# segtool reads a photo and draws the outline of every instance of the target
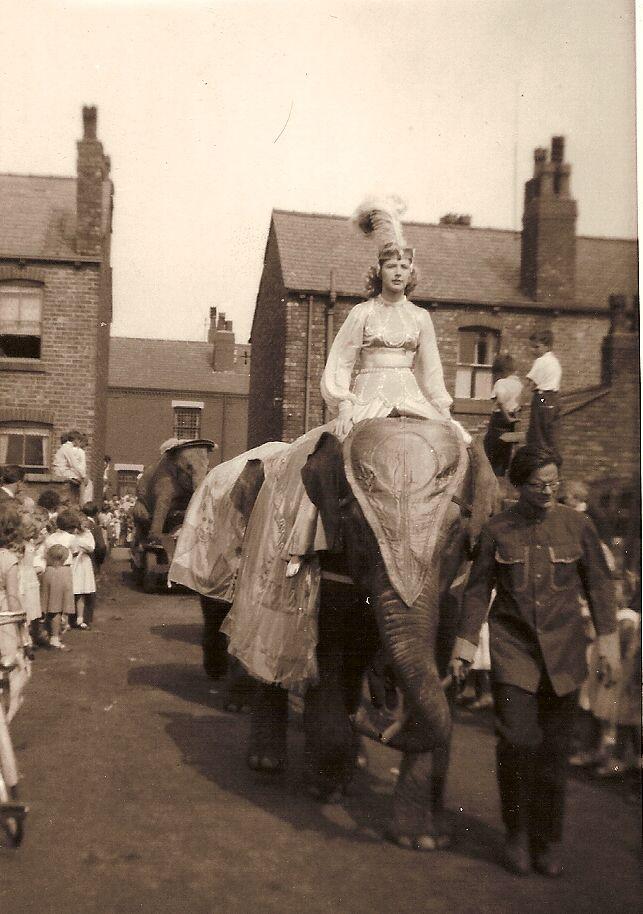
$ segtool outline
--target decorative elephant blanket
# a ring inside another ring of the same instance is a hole
[[[210,471],[190,500],[176,545],[168,576],[170,581],[181,584],[200,594],[232,602],[246,527],[244,520],[230,497],[233,487],[249,460],[261,460],[266,463],[290,446],[280,442],[269,442],[218,465]]]
[[[392,585],[407,605],[414,604],[434,566],[434,554],[445,513],[453,496],[461,487],[468,464],[466,447],[462,438],[450,424],[431,420],[400,417],[365,420],[357,424],[353,432],[344,443],[344,460],[347,479],[378,542],[388,575]]]

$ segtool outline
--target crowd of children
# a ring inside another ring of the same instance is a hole
[[[33,647],[67,650],[62,637],[70,626],[85,631],[92,626],[96,591],[96,580],[108,548],[102,530],[96,521],[97,506],[89,501],[80,508],[61,503],[60,496],[54,489],[45,489],[35,501],[17,487],[0,501],[0,552],[9,571],[15,567],[17,594],[21,610],[25,614]],[[6,574],[0,571],[0,593],[6,593]]]

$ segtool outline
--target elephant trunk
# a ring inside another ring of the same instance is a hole
[[[382,639],[405,696],[407,719],[405,726],[394,744],[408,752],[425,752],[448,745],[451,731],[451,716],[435,662],[435,650],[439,619],[439,597],[437,579],[431,578],[413,607],[406,605],[392,587],[381,561],[375,565],[371,590],[375,602],[375,610]]]

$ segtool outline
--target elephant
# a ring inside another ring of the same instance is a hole
[[[167,531],[167,523],[170,516],[185,512],[192,495],[204,479],[208,470],[209,454],[217,445],[208,439],[186,440],[171,439],[162,446],[164,450],[159,460],[145,468],[137,484],[137,500],[133,512],[138,540],[158,538]]]
[[[441,682],[450,654],[450,638],[457,624],[457,603],[449,589],[484,521],[493,513],[497,482],[479,441],[467,447],[447,423],[389,416],[361,421],[343,444],[330,432],[324,431],[300,472],[307,495],[319,512],[329,548],[317,555],[321,570],[317,656],[320,680],[306,690],[304,705],[306,780],[311,794],[325,799],[344,789],[353,774],[359,744],[356,730],[364,673],[371,667],[372,694],[389,695],[401,691],[404,714],[385,740],[403,752],[388,836],[402,847],[431,851],[449,843],[441,816],[451,733],[451,711]],[[287,693],[276,684],[260,683],[256,688],[247,761],[252,769],[269,772],[282,769],[286,762]],[[247,513],[261,484],[261,467],[249,466],[238,480]]]

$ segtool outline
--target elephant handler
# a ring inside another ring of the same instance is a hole
[[[533,865],[541,874],[556,878],[563,870],[561,855],[568,744],[580,686],[586,677],[586,644],[578,596],[585,595],[598,636],[599,674],[606,686],[613,685],[621,671],[612,582],[596,530],[587,516],[556,502],[559,481],[557,457],[548,449],[524,447],[517,451],[510,465],[509,480],[520,492],[517,503],[491,519],[482,530],[463,600],[463,609],[451,662],[452,677],[462,680],[473,659],[480,629],[489,609],[491,672],[497,739],[497,774],[503,822],[506,828],[505,865],[514,874],[527,875]],[[489,608],[489,599],[494,586],[497,593]]]
[[[194,439],[181,440],[171,437],[160,446],[161,457],[154,463],[145,468],[137,484],[137,500],[134,506],[133,515],[137,540],[150,542],[159,541],[162,534],[166,532],[166,521],[173,512],[184,512],[195,489],[205,477],[208,467],[208,453],[217,447],[212,441],[205,439]]]

